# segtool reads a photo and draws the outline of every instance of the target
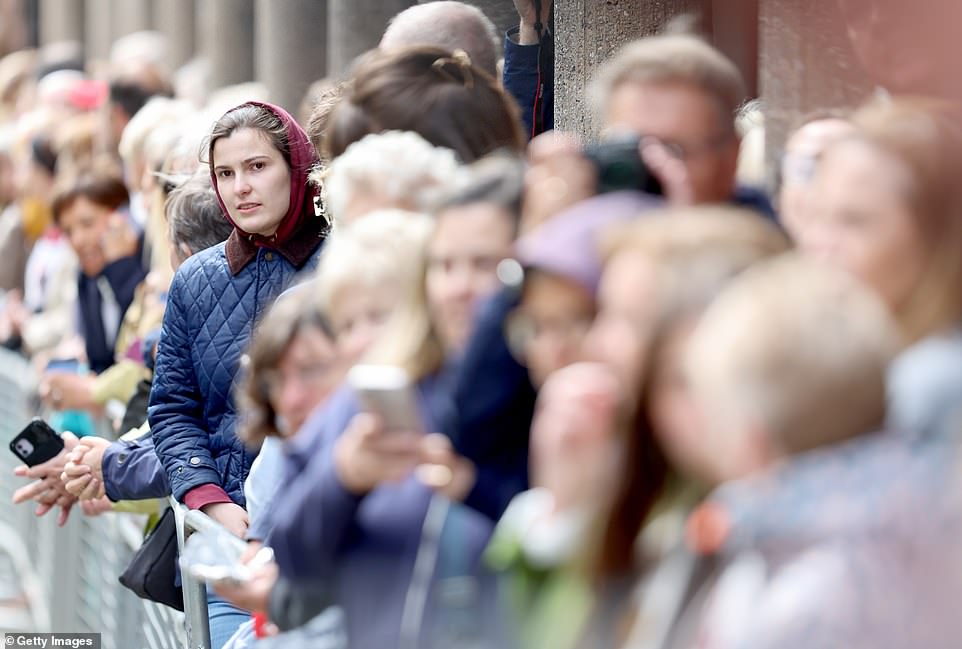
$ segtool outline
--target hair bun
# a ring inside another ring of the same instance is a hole
[[[474,75],[472,69],[472,62],[467,52],[462,49],[457,49],[448,57],[443,57],[436,59],[432,65],[432,69],[441,76],[455,83],[460,83],[467,88],[473,88],[474,84]]]

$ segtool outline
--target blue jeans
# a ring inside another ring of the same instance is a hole
[[[208,589],[208,615],[212,649],[221,649],[230,639],[240,626],[251,619],[251,613],[238,608],[218,596]]]

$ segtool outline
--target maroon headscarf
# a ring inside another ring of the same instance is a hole
[[[271,248],[289,260],[296,268],[300,268],[311,255],[325,236],[328,228],[324,218],[316,215],[314,207],[317,192],[316,188],[308,186],[308,177],[311,169],[318,161],[317,154],[306,133],[291,115],[281,107],[262,102],[250,101],[233,108],[227,113],[245,106],[257,106],[268,110],[278,117],[283,124],[287,134],[290,157],[290,206],[275,234],[270,237],[245,232],[234,223],[218,190],[213,159],[209,160],[211,182],[224,215],[235,228],[226,242],[226,253],[231,272],[235,275],[256,257],[258,248]]]

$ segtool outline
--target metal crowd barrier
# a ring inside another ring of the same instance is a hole
[[[181,575],[185,609],[185,622],[187,645],[190,649],[209,649],[211,645],[208,618],[206,585],[182,571]],[[226,531],[224,527],[198,510],[190,510],[170,497],[170,506],[174,508],[179,550],[183,550],[184,544],[191,533],[208,531],[213,533]],[[238,552],[243,552],[247,544],[239,538],[235,538]]]
[[[4,448],[0,448],[0,588],[7,579],[19,594],[15,599],[16,606],[6,606],[0,589],[0,631],[73,632],[100,632],[103,649],[211,649],[205,585],[183,574],[185,613],[139,598],[120,584],[118,578],[142,542],[145,517],[131,514],[110,513],[87,518],[76,505],[63,529],[56,526],[56,511],[37,519],[32,504],[12,505],[12,491],[26,483],[12,474],[17,459]],[[0,348],[0,440],[4,447],[39,408],[33,400],[36,382],[28,362],[15,353]],[[199,511],[191,511],[170,499],[175,511],[179,549],[192,532],[220,525]]]
[[[34,569],[28,539],[36,537],[37,523],[30,506],[17,507],[13,505],[11,498],[13,491],[25,483],[12,475],[16,460],[6,448],[0,448],[0,586],[4,586],[0,604],[0,629],[15,631],[50,626],[51,616],[42,581]],[[25,359],[5,349],[0,349],[0,439],[5,447],[28,418],[31,406],[28,396],[34,392],[29,365]]]

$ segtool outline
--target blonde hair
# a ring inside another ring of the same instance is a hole
[[[434,226],[434,220],[427,215],[397,210],[378,210],[337,231],[322,253],[318,272],[319,282],[318,289],[322,307],[333,320],[332,304],[344,290],[362,290],[387,284],[396,290],[398,301],[386,330],[366,356],[368,361],[404,367],[416,381],[439,368],[444,356],[440,341],[430,322],[424,291],[427,249]]]
[[[664,209],[653,212],[630,224],[611,231],[603,241],[602,252],[606,262],[623,253],[638,254],[650,259],[662,275],[662,289],[671,284],[671,290],[662,290],[661,318],[668,319],[682,312],[690,312],[702,309],[732,277],[758,261],[787,251],[790,246],[788,239],[776,226],[752,211],[726,206],[696,206]]]
[[[145,145],[149,137],[154,130],[166,125],[179,125],[186,119],[193,115],[194,111],[188,103],[181,101],[159,96],[150,99],[130,120],[124,129],[118,147],[121,158],[128,164],[144,154]]]
[[[101,116],[96,113],[81,113],[63,121],[52,134],[54,147],[57,152],[57,172],[62,176],[78,175],[92,166],[96,157],[96,138],[101,125]]]
[[[454,152],[449,149],[433,146],[416,133],[405,131],[388,131],[368,135],[348,147],[342,155],[334,159],[320,179],[324,192],[324,199],[329,215],[338,222],[356,195],[375,194],[408,206],[414,210],[429,214],[440,190],[458,173],[458,162]]]
[[[380,210],[372,213],[346,227],[339,229],[325,246],[320,257],[317,288],[321,306],[331,316],[332,306],[343,290],[361,290],[386,284],[396,286],[400,295],[409,290],[421,279],[426,248],[433,229],[433,220],[426,215],[398,210]]]
[[[750,269],[723,291],[705,313],[690,340],[686,360],[693,387],[706,400],[711,418],[731,433],[752,424],[762,426],[777,454],[796,454],[870,431],[884,422],[886,368],[897,347],[896,329],[880,299],[843,272],[797,255],[785,255]]]
[[[591,85],[589,95],[596,111],[602,115],[607,112],[614,90],[626,83],[650,84],[683,83],[697,87],[714,98],[719,106],[720,125],[734,133],[734,115],[746,96],[745,84],[737,67],[719,51],[697,36],[686,34],[664,34],[640,39],[628,44],[602,66]]]

